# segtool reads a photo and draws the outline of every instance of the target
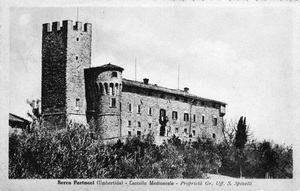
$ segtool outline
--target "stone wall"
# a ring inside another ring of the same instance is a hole
[[[219,113],[219,109],[211,107],[195,105],[174,100],[160,98],[149,96],[147,96],[129,92],[122,92],[121,100],[122,106],[121,116],[122,124],[122,136],[127,135],[129,130],[132,135],[137,135],[137,131],[140,131],[142,135],[154,131],[155,136],[159,136],[161,124],[159,122],[160,110],[165,109],[168,120],[166,127],[165,137],[170,137],[174,134],[182,138],[193,138],[207,134],[207,136],[212,137],[214,132],[216,138],[214,139],[218,140],[222,139],[222,132],[221,128],[223,119]],[[172,119],[172,112],[177,111],[177,119]],[[184,120],[184,113],[189,114],[189,121]],[[213,125],[213,117],[217,118],[217,125]],[[140,113],[137,112],[138,105],[140,105]],[[149,115],[149,107],[151,107],[151,115]],[[131,104],[131,113],[129,110],[129,104]],[[202,114],[205,120],[202,124]],[[194,123],[193,114],[196,118]],[[130,120],[132,125],[128,124]],[[148,127],[150,123],[152,127]],[[139,127],[139,121],[141,127]],[[178,127],[178,133],[176,130]]]

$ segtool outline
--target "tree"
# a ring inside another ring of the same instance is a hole
[[[33,129],[37,127],[37,126],[41,124],[41,121],[42,117],[40,103],[41,102],[38,98],[37,100],[30,100],[32,101],[28,100],[26,101],[30,106],[32,110],[31,109],[31,113],[29,112],[27,112],[27,114],[32,120],[31,129]]]
[[[244,118],[241,116],[237,126],[235,140],[234,144],[237,149],[237,151],[236,155],[238,159],[239,163],[240,171],[240,177],[242,177],[242,165],[244,157],[244,155],[243,151],[249,135],[248,136],[248,131],[246,123],[246,117]]]

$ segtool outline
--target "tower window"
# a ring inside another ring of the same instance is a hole
[[[152,108],[150,106],[148,109],[148,115],[152,115]]]
[[[78,38],[77,36],[76,41],[79,41],[79,37]]]
[[[152,126],[152,124],[150,123],[148,123],[148,127],[151,128]]]
[[[78,60],[79,58],[79,56],[76,56],[75,59]]]
[[[137,108],[137,113],[140,114],[141,112],[141,105],[138,105]]]
[[[214,132],[213,135],[212,135],[214,139],[216,138],[216,134]]]
[[[213,117],[213,125],[216,126],[217,126],[217,118],[215,117]]]
[[[173,120],[177,120],[178,116],[178,115],[177,111],[173,111],[172,114],[172,118]]]
[[[193,118],[193,122],[196,122],[196,115],[194,113]]]
[[[205,122],[205,117],[206,116],[202,115],[202,124],[206,123]]]
[[[128,135],[131,136],[131,131],[128,131]]]
[[[138,128],[139,127],[141,127],[141,122],[139,120],[137,123]]]
[[[193,135],[194,137],[196,133],[195,134],[195,130],[192,131]]]
[[[110,107],[116,107],[116,98],[111,98],[110,103]]]
[[[117,72],[112,72],[112,77],[117,77]]]
[[[187,133],[187,129],[185,127],[184,132],[185,133]]]
[[[178,133],[178,128],[175,128],[175,133]]]
[[[131,125],[131,121],[129,119],[128,124],[129,128]]]
[[[76,98],[75,106],[75,110],[77,110],[78,112],[80,104],[80,99],[78,98]]]
[[[128,105],[128,111],[131,112],[132,112],[132,108],[130,102]]]
[[[188,113],[184,113],[184,121],[189,121],[189,114]]]

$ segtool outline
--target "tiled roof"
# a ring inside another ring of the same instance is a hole
[[[110,63],[97,67],[92,67],[95,68],[105,70],[111,70],[111,69],[119,71],[123,71],[124,69],[121,67],[114,65]]]
[[[228,105],[224,102],[218,101],[217,100],[209,99],[197,96],[189,93],[182,90],[167,88],[151,84],[146,84],[142,82],[135,81],[126,79],[123,78],[123,84],[126,86],[130,86],[137,87],[154,90],[159,91],[176,95],[183,96],[185,97],[194,99],[202,101],[208,101],[217,103],[225,105]]]

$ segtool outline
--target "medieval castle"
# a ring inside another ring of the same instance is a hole
[[[70,119],[75,122],[84,123],[94,120],[95,126],[101,126],[104,138],[112,140],[126,137],[131,135],[142,136],[150,132],[154,133],[155,137],[159,140],[169,139],[173,135],[179,136],[181,139],[189,141],[194,140],[198,137],[204,135],[209,136],[217,141],[222,139],[222,125],[225,112],[226,103],[210,99],[203,98],[189,93],[189,89],[180,90],[161,87],[155,84],[150,84],[148,78],[141,82],[135,81],[122,78],[122,74],[123,68],[109,63],[98,67],[91,67],[91,53],[92,25],[88,23],[84,24],[76,22],[74,26],[72,21],[64,20],[61,27],[60,22],[53,22],[50,30],[50,24],[43,24],[42,47],[42,111],[46,125],[50,128],[65,128]]]

